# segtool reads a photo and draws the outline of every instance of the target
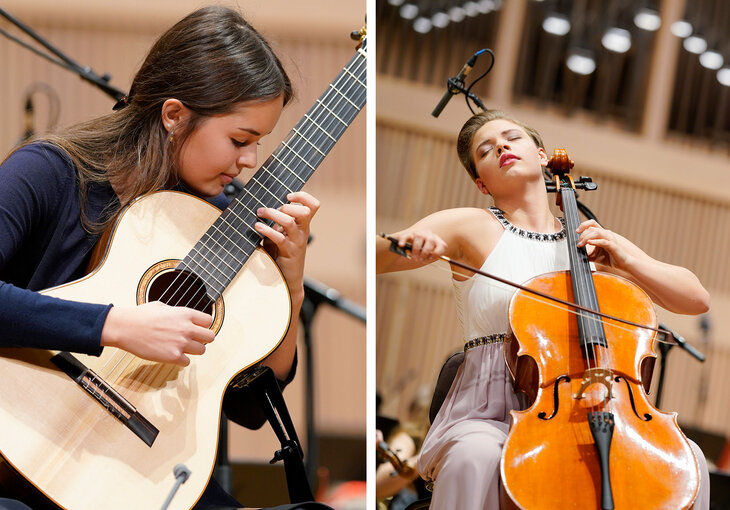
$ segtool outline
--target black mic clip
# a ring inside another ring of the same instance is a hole
[[[451,77],[447,79],[447,90],[440,101],[432,112],[432,116],[438,117],[452,97],[458,93],[462,93],[470,99],[482,109],[487,110],[486,106],[482,102],[475,94],[471,93],[465,85],[465,79],[475,64],[478,56],[485,52],[489,52],[492,57],[492,63],[486,73],[482,77],[488,73],[494,62],[492,50],[486,50],[479,51],[470,57],[464,65],[457,76]]]

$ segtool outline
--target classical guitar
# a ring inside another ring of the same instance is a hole
[[[139,304],[157,300],[188,305],[213,313],[216,339],[202,356],[194,356],[186,368],[147,361],[115,348],[105,348],[101,357],[28,349],[0,349],[0,452],[6,463],[56,504],[70,510],[161,508],[175,482],[173,466],[184,463],[192,473],[175,495],[169,509],[189,509],[198,501],[213,471],[218,436],[218,421],[224,390],[237,374],[265,358],[280,344],[292,319],[288,289],[275,263],[260,247],[261,237],[253,230],[257,207],[279,207],[289,192],[300,190],[366,102],[366,53],[364,32],[358,51],[223,213],[200,199],[177,192],[161,192],[141,197],[124,210],[116,221],[101,264],[85,278],[43,292],[59,298],[96,303]]]

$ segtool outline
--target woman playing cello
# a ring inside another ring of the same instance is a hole
[[[542,171],[548,160],[541,139],[535,130],[495,110],[471,116],[460,132],[457,147],[460,160],[481,193],[492,196],[495,208],[460,208],[440,211],[424,218],[405,230],[392,234],[401,247],[412,243],[411,258],[405,258],[390,252],[388,241],[378,240],[377,271],[384,272],[412,269],[429,264],[443,255],[511,281],[521,283],[539,274],[570,269],[564,224],[551,213]],[[499,509],[499,470],[501,453],[510,425],[510,411],[520,407],[502,355],[502,343],[509,328],[507,310],[513,290],[452,266],[457,312],[463,327],[466,358],[423,444],[417,467],[423,477],[435,481],[431,508],[488,509]],[[656,304],[676,313],[699,314],[709,310],[709,294],[690,270],[653,259],[628,240],[591,220],[580,224],[578,246],[584,246],[597,270],[623,276],[642,288]],[[697,446],[692,444],[700,474],[700,489],[693,508],[706,510],[709,506],[709,477],[704,457]]]

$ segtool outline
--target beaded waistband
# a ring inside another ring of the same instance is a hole
[[[479,346],[484,345],[495,343],[499,343],[504,341],[506,337],[506,333],[499,333],[473,339],[465,343],[464,348],[465,352],[471,349]]]

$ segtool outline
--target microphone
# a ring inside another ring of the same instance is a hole
[[[478,54],[474,54],[464,65],[457,76],[449,79],[447,82],[447,90],[440,101],[432,112],[433,117],[438,117],[452,97],[459,92],[457,85],[463,87],[464,80],[472,69],[476,61]]]

